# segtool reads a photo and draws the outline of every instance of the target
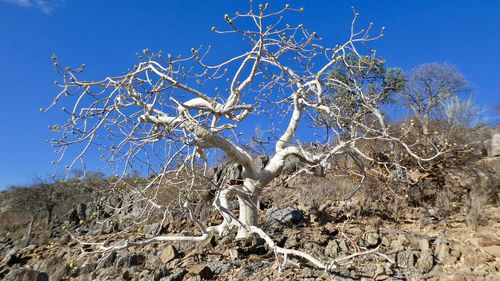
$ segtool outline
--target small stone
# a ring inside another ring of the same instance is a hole
[[[377,265],[377,269],[376,267],[373,277],[375,278],[380,275],[384,273],[385,273],[385,268],[383,266],[379,265]]]
[[[415,254],[411,251],[402,251],[397,253],[397,263],[399,267],[404,268],[410,268],[414,267],[415,263]]]
[[[422,273],[426,273],[430,271],[432,269],[433,265],[433,256],[431,251],[430,250],[426,250],[421,252],[416,264],[416,268]]]
[[[383,238],[382,236],[381,243],[382,245],[387,247],[390,246],[390,241],[385,235]]]
[[[138,254],[129,254],[120,257],[116,259],[115,266],[115,268],[128,268],[134,266],[140,266],[145,264],[146,258],[144,255]]]
[[[315,233],[313,237],[313,242],[319,245],[323,245],[322,246],[326,245],[328,241],[329,241],[328,236],[320,234],[321,233]]]
[[[284,247],[287,248],[295,248],[299,246],[299,238],[295,235],[288,237],[285,242]]]
[[[205,265],[198,264],[198,265],[191,266],[188,270],[189,273],[196,276],[200,276],[203,279],[208,279],[212,278],[213,274],[213,273],[209,267]]]
[[[339,251],[340,253],[340,248],[338,244],[335,240],[330,240],[325,248],[324,254],[327,256],[334,257],[338,256]]]
[[[165,264],[179,257],[178,252],[176,248],[172,245],[168,245],[161,251],[160,260]]]
[[[435,242],[435,249],[434,253],[436,257],[437,260],[443,264],[447,264],[448,265],[453,264],[457,261],[457,257],[455,257],[450,254],[451,250],[446,240],[442,238],[438,238]]]
[[[338,244],[341,250],[341,251],[346,252],[348,251],[348,247],[346,242],[344,241],[346,240],[341,240]]]
[[[174,272],[170,275],[162,278],[158,281],[182,281],[187,272],[186,269],[182,268],[178,268],[174,270]]]
[[[153,281],[158,281],[164,277],[168,276],[170,273],[168,269],[169,268],[163,267],[158,267],[160,268],[156,268],[153,272]]]
[[[160,226],[159,223],[152,223],[154,224],[145,225],[142,230],[143,233],[146,234],[156,234],[157,231]]]
[[[105,268],[110,267],[112,266],[116,259],[116,252],[111,252],[110,254],[100,261],[98,265],[97,266],[97,270]]]
[[[327,223],[324,227],[325,231],[328,235],[336,235],[338,232],[338,228],[332,223],[331,222]]]
[[[231,259],[231,260],[235,261],[233,260],[238,260],[239,256],[239,253],[237,249],[236,248],[233,248],[229,249],[229,255]]]
[[[376,246],[379,242],[379,234],[376,232],[368,232],[364,234],[362,240],[362,244],[364,244],[364,246],[371,247],[372,247]]]
[[[408,241],[406,237],[402,234],[400,234],[397,239],[393,240],[390,244],[390,247],[392,251],[400,251],[404,249],[405,245],[409,244],[408,243]]]
[[[430,244],[428,240],[427,239],[423,239],[419,241],[420,250],[424,252],[425,251],[430,251]]]
[[[442,281],[467,281],[467,280],[464,276],[458,275],[449,275],[451,276],[447,276],[439,280]]]
[[[377,276],[376,275],[375,280],[379,281],[380,280],[385,280],[389,278],[391,276],[384,274],[382,274]]]
[[[9,265],[11,265],[15,263],[19,249],[16,247],[14,247],[8,251],[4,258],[5,263]]]
[[[230,262],[226,260],[220,260],[218,261],[212,262],[209,266],[212,272],[219,275],[227,272],[230,270],[232,266],[231,262]]]

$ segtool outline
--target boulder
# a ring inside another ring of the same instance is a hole
[[[267,210],[266,215],[266,225],[270,226],[281,225],[289,225],[298,224],[303,221],[304,217],[303,213],[299,210],[295,208],[291,207],[281,209],[275,208],[271,208]]]

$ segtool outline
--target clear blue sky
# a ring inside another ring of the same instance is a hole
[[[224,44],[227,38],[210,33],[211,26],[224,26],[223,14],[247,10],[248,2],[244,0],[158,0],[154,1],[50,0],[0,0],[0,188],[15,184],[29,183],[37,176],[44,177],[52,172],[51,162],[56,156],[45,142],[51,135],[47,127],[56,122],[61,115],[58,111],[41,114],[38,109],[49,104],[58,89],[52,83],[58,78],[52,67],[50,57],[54,52],[64,64],[76,66],[85,63],[90,74],[97,79],[106,74],[120,74],[136,62],[135,53],[147,48],[173,53],[185,53],[192,47],[202,43],[211,44],[216,48],[215,56],[243,47],[239,43]],[[309,30],[318,32],[324,39],[339,42],[346,38],[352,15],[350,7],[354,5],[361,14],[361,22],[373,22],[378,26],[387,26],[385,37],[373,45],[389,64],[408,70],[421,63],[437,61],[455,64],[476,89],[478,102],[487,106],[500,101],[500,19],[500,0],[432,0],[410,1],[379,0],[375,1],[306,0],[300,1],[270,1],[272,5],[284,6],[285,2],[297,7],[305,7],[305,12],[290,20],[300,20]]]

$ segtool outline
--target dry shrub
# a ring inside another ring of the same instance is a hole
[[[431,122],[429,127],[432,135],[422,136],[419,126],[408,120],[391,126],[393,136],[399,131],[401,137],[419,155],[425,158],[435,154],[436,148],[442,151],[441,156],[426,162],[419,162],[409,155],[403,147],[379,140],[361,141],[357,144],[369,156],[379,162],[373,162],[360,158],[366,177],[361,187],[359,175],[364,173],[351,155],[338,156],[331,163],[332,167],[323,178],[310,175],[303,175],[289,182],[289,186],[298,189],[298,202],[307,206],[318,206],[327,200],[340,201],[349,200],[355,204],[358,215],[374,215],[388,219],[398,219],[412,207],[437,210],[438,216],[444,218],[466,209],[462,207],[467,205],[467,220],[471,226],[480,223],[481,210],[486,202],[498,204],[498,187],[500,166],[496,166],[491,163],[480,165],[482,142],[488,138],[491,129],[486,127],[467,129],[450,128],[439,122]]]

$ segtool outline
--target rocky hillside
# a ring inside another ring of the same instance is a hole
[[[118,216],[111,215],[114,208],[128,204],[126,198],[90,192],[71,199],[72,205],[58,210],[58,216],[47,225],[42,219],[33,224],[32,239],[24,240],[26,224],[19,224],[17,230],[3,224],[0,240],[0,277],[4,280],[180,280],[400,280],[500,280],[500,209],[498,202],[500,158],[491,157],[481,160],[481,164],[497,172],[477,181],[464,173],[455,175],[456,190],[471,190],[470,185],[483,185],[497,194],[477,207],[473,195],[451,197],[445,213],[439,204],[414,206],[404,197],[399,201],[367,200],[365,195],[371,191],[360,192],[350,200],[338,200],[334,194],[327,192],[324,186],[337,184],[329,179],[318,180],[302,176],[284,185],[279,183],[264,190],[259,221],[265,231],[281,246],[292,249],[301,249],[323,261],[334,261],[334,268],[330,273],[319,270],[304,260],[293,258],[277,260],[275,254],[260,239],[237,241],[230,237],[213,239],[208,243],[198,245],[191,243],[154,243],[141,247],[131,247],[126,250],[106,253],[92,253],[90,248],[73,239],[72,235],[86,241],[103,240],[113,243],[125,236],[140,239],[150,237],[155,233],[196,233],[189,221],[181,217],[168,219],[162,226],[158,220],[151,220],[137,227],[128,227],[124,222],[141,208],[132,206]],[[8,210],[13,203],[7,193],[2,193],[2,221],[13,221]],[[96,224],[95,216],[109,217],[108,224]],[[471,227],[470,216],[478,207],[475,226]],[[211,224],[219,223],[221,218],[208,213]],[[394,202],[408,202],[399,205]]]

